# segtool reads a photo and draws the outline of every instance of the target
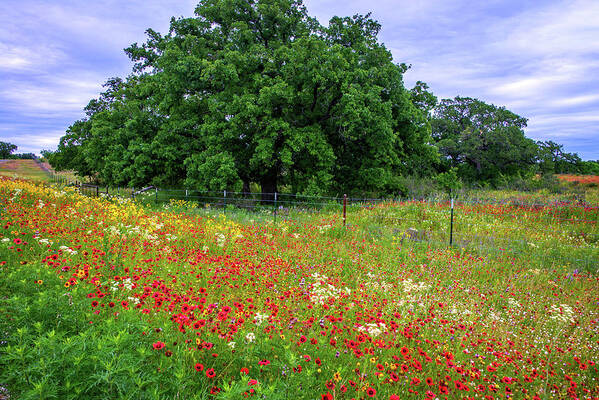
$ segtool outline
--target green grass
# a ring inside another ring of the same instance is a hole
[[[50,182],[50,175],[45,171],[33,160],[0,160],[0,175],[2,175],[14,178],[27,179],[40,182]]]

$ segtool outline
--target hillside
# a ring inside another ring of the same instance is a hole
[[[17,177],[39,181],[49,181],[51,176],[49,170],[45,170],[42,164],[30,159],[21,160],[4,159],[6,160],[0,160],[0,175],[3,175],[13,177]]]

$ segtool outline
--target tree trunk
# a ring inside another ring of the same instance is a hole
[[[272,205],[274,202],[274,193],[277,192],[277,172],[270,171],[262,177],[260,181],[261,189],[262,194],[261,195],[262,205]]]
[[[475,161],[476,168],[478,173],[480,174],[482,171],[482,167],[480,162],[477,158]]]

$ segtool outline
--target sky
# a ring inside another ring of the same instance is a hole
[[[599,160],[599,0],[467,0],[376,0],[303,0],[309,13],[325,25],[332,16],[346,16],[369,13],[383,25],[379,38],[392,53],[395,62],[412,65],[403,78],[407,87],[412,87],[416,81],[425,81],[439,99],[460,96],[473,97],[508,109],[528,119],[527,136],[536,140],[552,140],[564,145],[565,151],[578,153],[585,160]],[[0,140],[16,144],[19,152],[39,152],[43,149],[54,150],[69,124],[84,116],[83,107],[102,91],[102,85],[109,77],[129,75],[132,64],[122,50],[134,42],[143,43],[148,27],[165,34],[171,17],[191,17],[198,1],[182,0],[52,0],[1,0],[0,5]]]

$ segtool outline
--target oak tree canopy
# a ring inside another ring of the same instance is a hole
[[[200,190],[248,190],[251,182],[259,184],[262,191],[271,193],[285,188],[293,193],[316,194],[349,192],[382,193],[397,190],[399,175],[424,171],[438,160],[437,149],[432,143],[429,119],[431,96],[422,82],[412,92],[404,87],[402,76],[409,67],[394,62],[391,53],[376,39],[381,26],[369,16],[333,17],[326,27],[310,16],[300,0],[203,0],[197,6],[194,17],[171,19],[169,32],[163,35],[149,28],[146,43],[134,44],[125,50],[134,63],[132,72],[126,79],[114,78],[107,81],[104,92],[86,106],[86,117],[72,124],[52,157],[55,167],[75,170],[110,185],[131,185],[184,186]]]

